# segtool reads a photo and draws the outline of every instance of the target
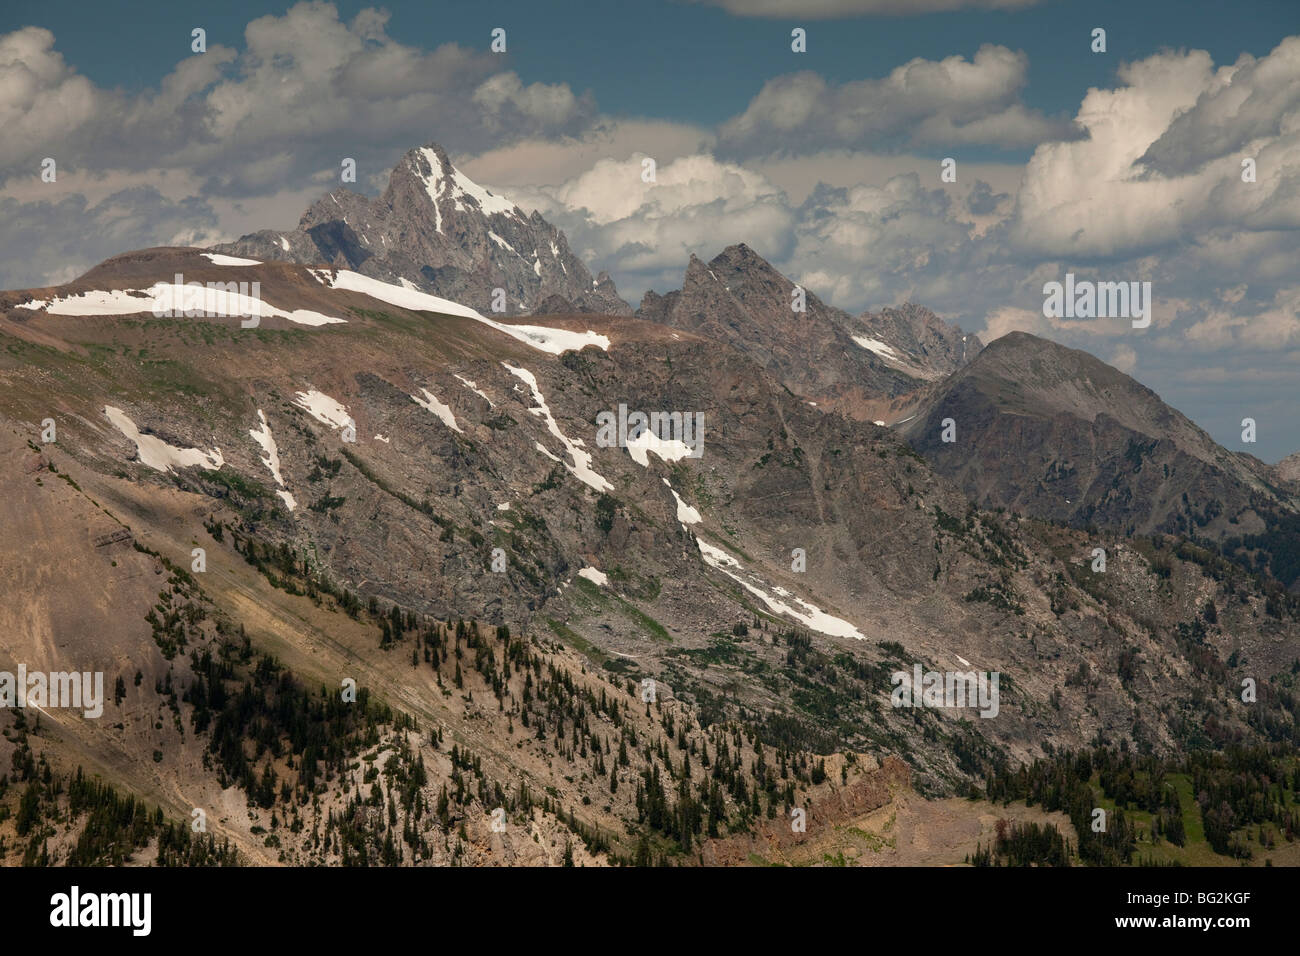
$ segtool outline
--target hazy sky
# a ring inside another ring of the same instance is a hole
[[[208,5],[199,17],[156,1],[99,4],[8,1],[0,17],[0,288],[36,286],[69,279],[111,254],[157,244],[209,243],[261,228],[291,228],[310,201],[337,184],[340,159],[356,158],[363,192],[377,192],[405,148],[439,141],[470,176],[554,220],[593,269],[608,269],[633,305],[645,290],[675,288],[691,251],[705,258],[741,240],[826,300],[854,312],[913,299],[987,339],[1020,328],[1089,350],[1150,386],[1225,444],[1271,461],[1300,448],[1300,231],[1300,3],[1277,2],[942,0],[722,0],[694,3],[399,2]],[[1043,285],[1072,272],[1081,279],[1152,282],[1152,325],[1135,330],[1128,319],[1045,319]],[[1257,419],[1259,444],[1242,446],[1240,420]],[[57,159],[58,182],[40,181],[42,158]],[[506,53],[489,51],[494,27],[506,29]],[[956,159],[956,182],[940,181],[940,160]],[[642,158],[657,161],[656,183],[641,182]],[[192,28],[206,30],[207,52],[191,52]],[[806,53],[791,51],[793,28],[806,29]],[[1091,50],[1096,27],[1106,29],[1106,53]],[[1255,182],[1243,182],[1241,160],[1255,161]]]

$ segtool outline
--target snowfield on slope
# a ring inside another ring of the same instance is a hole
[[[242,318],[250,316],[283,318],[296,324],[311,326],[347,323],[346,319],[324,315],[310,310],[283,311],[261,299],[235,292],[205,288],[201,290],[176,283],[159,282],[143,290],[94,290],[50,300],[32,300],[16,307],[37,310],[44,307],[48,314],[70,316],[109,316],[147,313],[201,311],[221,316]]]
[[[293,511],[296,507],[296,501],[292,494],[285,490],[285,484],[281,472],[278,448],[273,438],[264,412],[259,408],[258,415],[261,425],[260,429],[250,429],[249,434],[263,449],[265,456],[261,461],[270,471],[280,489],[276,492],[284,501],[289,511]]]
[[[302,408],[319,421],[333,428],[341,428],[354,424],[344,405],[325,394],[313,389],[305,392],[297,392],[294,404]]]
[[[854,626],[848,622],[828,614],[811,604],[791,594],[783,588],[773,586],[772,591],[782,597],[786,597],[798,605],[798,609],[770,594],[762,588],[748,581],[737,572],[748,574],[740,563],[724,551],[697,538],[697,543],[705,562],[730,577],[760,599],[775,612],[794,618],[809,628],[834,637],[849,637],[865,641],[865,636]]]
[[[578,576],[590,581],[599,586],[608,586],[608,576],[604,573],[593,567],[587,566],[578,571]]]
[[[874,353],[887,363],[904,372],[915,377],[930,379],[940,377],[937,373],[920,368],[907,356],[886,343],[867,336],[855,336],[850,336],[854,342],[863,348]]]
[[[853,341],[863,348],[876,353],[886,359],[898,362],[904,361],[896,350],[884,342],[865,336],[852,336]]]
[[[442,403],[425,388],[421,388],[424,399],[414,395],[410,396],[415,403],[430,411],[451,429],[459,433],[463,433],[456,421],[450,407]]]
[[[413,311],[427,311],[469,318],[487,325],[521,342],[546,353],[558,355],[568,351],[578,351],[589,345],[594,345],[603,350],[608,350],[610,343],[608,337],[591,331],[575,332],[569,330],[527,325],[514,325],[497,322],[464,305],[411,288],[387,283],[347,270],[309,270],[318,281],[330,288],[360,293],[382,302]]]
[[[572,457],[573,464],[563,463],[566,469],[590,487],[600,492],[611,491],[614,486],[591,468],[592,455],[579,447],[583,444],[580,439],[571,440],[561,431],[548,406],[538,386],[537,380],[533,373],[522,367],[515,367],[503,362],[503,366],[530,387],[535,406],[529,409],[530,413],[545,418],[549,432],[561,442]],[[536,447],[553,460],[561,461],[538,442]]]
[[[194,448],[185,449],[174,446],[152,435],[142,434],[136,425],[121,409],[111,406],[104,406],[104,414],[119,431],[136,444],[136,453],[140,463],[159,471],[168,472],[173,469],[198,465],[207,470],[217,470],[223,466],[224,459],[219,448],[209,452]]]

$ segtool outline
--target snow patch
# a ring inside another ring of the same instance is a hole
[[[520,255],[511,244],[500,236],[489,230],[488,233],[489,238],[495,242],[499,246],[518,256]]]
[[[848,622],[828,614],[811,604],[791,595],[784,589],[779,587],[771,589],[779,595],[775,598],[763,588],[755,585],[736,572],[747,573],[739,562],[724,551],[697,538],[697,543],[705,562],[730,577],[760,599],[775,612],[792,617],[811,629],[836,637],[850,637],[861,640],[866,638],[858,629]],[[778,598],[787,596],[798,608]]]
[[[470,390],[487,401],[490,407],[495,407],[495,403],[482,391],[477,387],[475,382],[464,377],[458,374],[453,373],[456,378]]]
[[[251,266],[263,264],[257,260],[234,257],[221,254],[207,253],[200,253],[203,257],[209,259],[212,263],[222,266]]]
[[[352,419],[343,405],[324,393],[313,389],[305,392],[296,392],[297,399],[294,404],[302,408],[319,421],[333,428],[341,428],[353,424]]]
[[[445,424],[451,429],[459,433],[463,433],[461,428],[459,427],[449,406],[442,403],[426,389],[422,388],[419,390],[424,394],[424,399],[414,395],[410,396],[414,402],[433,413]]]
[[[178,468],[197,465],[209,470],[217,470],[223,466],[224,460],[219,447],[210,452],[195,448],[184,449],[174,446],[152,435],[142,434],[134,423],[121,409],[111,406],[104,406],[104,412],[112,424],[136,445],[138,458],[142,464],[163,472]]]
[[[135,290],[93,290],[83,293],[54,298],[42,303],[50,314],[76,316],[120,315],[152,312],[153,301],[146,292]],[[35,308],[36,304],[28,307]]]
[[[281,472],[277,446],[270,431],[266,417],[260,408],[258,414],[261,425],[260,430],[249,429],[249,434],[263,449],[265,456],[262,460],[263,464],[270,470],[277,484],[283,489],[285,485]],[[276,493],[281,497],[290,512],[296,508],[296,499],[286,490],[280,490]]]
[[[928,372],[914,364],[910,357],[901,353],[886,343],[869,337],[861,336],[850,336],[855,343],[877,355],[889,364],[914,377],[929,379],[940,377],[936,372]]]
[[[588,331],[579,333],[563,329],[524,325],[509,325],[489,319],[469,307],[413,289],[390,284],[346,270],[339,270],[331,276],[330,270],[309,270],[318,281],[331,288],[357,292],[396,306],[414,311],[428,311],[474,319],[541,351],[556,355],[572,350],[579,350],[588,345],[594,345],[603,350],[608,350],[610,342],[607,336]]]
[[[608,587],[608,576],[604,573],[593,567],[587,566],[578,571],[578,576],[604,587]]]
[[[651,430],[647,428],[635,439],[629,438],[626,442],[626,447],[632,459],[643,467],[648,467],[648,453],[652,452],[666,462],[673,462],[692,456],[690,447],[678,439],[662,440]]]
[[[48,314],[74,316],[102,316],[153,313],[157,305],[162,310],[183,312],[198,309],[217,312],[228,317],[279,317],[298,324],[313,326],[346,323],[345,319],[327,316],[308,310],[296,310],[291,313],[278,309],[263,300],[239,293],[213,289],[200,290],[174,283],[159,282],[145,290],[94,290],[70,296],[55,298],[46,304]]]
[[[419,150],[429,163],[432,173],[423,178],[436,212],[435,226],[438,232],[442,232],[441,214],[438,208],[438,199],[448,195],[454,200],[456,211],[464,211],[466,207],[463,200],[468,197],[473,198],[485,216],[500,213],[522,220],[521,212],[515,204],[503,197],[497,196],[474,182],[449,163],[445,168],[432,148],[424,148]]]
[[[677,520],[682,523],[683,527],[690,524],[699,523],[702,519],[700,512],[685,502],[672,487],[667,478],[663,478],[663,483],[668,487],[676,502],[677,507],[676,514]]]
[[[561,442],[572,457],[573,464],[564,463],[567,470],[590,487],[600,492],[611,491],[614,486],[591,468],[592,455],[581,448],[582,442],[578,440],[571,440],[561,431],[550,410],[539,388],[534,374],[522,367],[515,367],[503,362],[505,368],[530,387],[535,406],[529,409],[530,413],[544,418],[551,434]],[[537,447],[555,461],[562,461],[544,448],[541,444],[537,442]]]
[[[442,233],[442,218],[438,202],[446,186],[442,165],[435,151],[425,147],[421,152],[430,164],[431,174],[424,178],[426,190],[431,200],[435,214],[435,229],[438,233]]]
[[[503,197],[497,196],[475,183],[458,170],[453,167],[452,176],[453,194],[456,198],[456,210],[463,210],[462,198],[468,196],[475,200],[484,215],[499,213],[510,215],[518,219],[523,219],[519,209],[514,203]]]
[[[390,438],[385,436],[381,434],[377,434],[374,436],[374,440],[382,442],[386,444],[391,444]]]
[[[892,347],[885,343],[875,339],[863,336],[852,336],[854,342],[862,347],[878,354],[885,358],[895,361],[902,361],[902,357]]]

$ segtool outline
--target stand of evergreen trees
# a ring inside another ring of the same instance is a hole
[[[1258,843],[1266,846],[1280,838],[1291,843],[1300,833],[1300,759],[1289,745],[1274,744],[1249,747],[1231,747],[1219,752],[1199,751],[1176,757],[1141,756],[1123,747],[1059,754],[1014,770],[1000,769],[989,775],[986,791],[990,800],[1009,802],[1015,800],[1068,814],[1079,838],[1078,857],[1096,866],[1131,863],[1137,844],[1136,830],[1124,810],[1140,810],[1152,815],[1150,838],[1166,840],[1179,848],[1187,845],[1185,813],[1198,813],[1208,845],[1216,854],[1247,860],[1254,854],[1245,837],[1252,827]],[[1093,831],[1093,812],[1102,797],[1114,803],[1116,808],[1107,814],[1104,832]],[[1189,778],[1194,806],[1185,806],[1170,777],[1176,774]]]
[[[16,835],[27,842],[21,863],[25,866],[121,866],[135,861],[138,854],[154,846],[156,866],[233,866],[239,863],[238,855],[226,840],[219,844],[211,834],[193,833],[188,821],[169,821],[160,806],[151,812],[146,804],[131,795],[123,795],[106,783],[86,777],[81,767],[67,777],[54,774],[43,756],[34,756],[24,730],[13,756],[11,774],[0,775],[0,802],[11,787],[22,787],[15,819]],[[76,842],[64,855],[50,847],[50,839],[66,829],[79,830]]]

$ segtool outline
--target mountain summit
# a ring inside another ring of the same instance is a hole
[[[1089,354],[1022,332],[1013,332],[994,341],[969,364],[944,381],[904,429],[909,440],[943,474],[956,482],[972,499],[987,507],[1003,507],[1062,522],[1087,523],[1137,533],[1191,533],[1214,540],[1264,530],[1264,519],[1274,512],[1295,513],[1296,499],[1273,484],[1269,468],[1251,456],[1223,449],[1206,433],[1140,383]],[[953,440],[944,440],[944,422],[954,422]]]
[[[442,146],[431,144],[409,150],[392,171],[386,190],[375,200],[341,187],[311,205],[292,232],[263,230],[216,247],[213,251],[238,256],[313,264],[329,264],[391,283],[404,281],[423,291],[469,305],[485,314],[492,311],[494,289],[505,289],[507,315],[562,311],[631,315],[606,272],[594,278],[583,262],[570,251],[565,235],[534,210],[530,216],[508,199],[484,189],[455,168]]]
[[[743,242],[726,248],[707,264],[692,254],[680,289],[661,296],[651,290],[644,297],[636,316],[727,343],[778,377],[787,388],[811,404],[861,419],[894,421],[905,414],[934,381],[953,371],[979,351],[979,340],[947,325],[927,310],[912,306],[856,317],[827,304],[782,274]]]

